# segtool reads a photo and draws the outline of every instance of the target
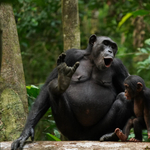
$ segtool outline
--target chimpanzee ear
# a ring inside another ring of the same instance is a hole
[[[137,90],[138,92],[142,91],[143,87],[143,84],[140,82],[138,82],[137,85]]]
[[[89,40],[89,44],[92,44],[92,46],[97,39],[97,36],[94,34],[90,36]]]

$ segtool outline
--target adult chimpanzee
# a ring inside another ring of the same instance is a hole
[[[44,86],[35,102],[29,115],[24,129],[22,133],[18,139],[12,144],[12,150],[16,149],[18,146],[22,147],[26,139],[31,135],[32,141],[34,137],[34,128],[35,126],[48,109],[51,106],[53,114],[57,126],[61,133],[66,136],[70,140],[98,140],[102,135],[106,134],[106,135],[101,138],[101,140],[109,140],[112,138],[114,141],[112,134],[107,134],[114,131],[116,127],[122,128],[131,115],[130,110],[132,110],[129,103],[128,103],[120,96],[121,98],[116,100],[116,95],[124,90],[123,80],[128,76],[128,72],[122,63],[119,59],[114,58],[117,51],[117,44],[108,37],[97,37],[96,35],[92,35],[89,39],[89,44],[86,50],[71,49],[65,52],[67,54],[61,54],[57,61],[57,68],[54,69],[47,80]]]
[[[144,81],[141,77],[134,75],[133,75],[126,78],[124,83],[125,87],[125,96],[126,96],[128,100],[134,100],[134,111],[136,118],[129,119],[123,131],[123,133],[118,127],[115,131],[118,136],[121,140],[122,141],[127,141],[128,136],[132,127],[134,128],[135,138],[131,138],[129,141],[135,142],[138,141],[142,141],[142,129],[146,129],[147,127],[148,135],[148,139],[150,139],[150,89],[146,88]]]

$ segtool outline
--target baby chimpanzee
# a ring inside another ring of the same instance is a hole
[[[144,80],[140,77],[135,75],[131,75],[126,78],[124,82],[125,90],[125,95],[128,100],[134,100],[134,111],[136,118],[130,119],[128,121],[122,132],[119,128],[116,128],[115,132],[121,141],[127,141],[128,136],[132,127],[134,128],[135,138],[131,138],[129,141],[135,142],[142,141],[142,129],[146,129],[147,128],[148,135],[148,139],[150,139],[150,89],[148,89],[145,85]]]

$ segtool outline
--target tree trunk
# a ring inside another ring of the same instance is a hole
[[[80,49],[80,34],[79,19],[78,4],[78,0],[62,0],[62,16],[63,32],[64,47],[64,51],[68,50],[66,49],[75,48]]]
[[[0,3],[0,34],[0,44],[2,44],[0,47],[0,51],[2,54],[0,81],[0,141],[13,140],[17,138],[20,134],[25,123],[26,117],[28,110],[28,105],[27,101],[24,75],[21,56],[20,51],[20,49],[18,37],[15,20],[13,12],[12,6],[9,4]]]

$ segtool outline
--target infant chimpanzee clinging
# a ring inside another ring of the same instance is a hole
[[[142,141],[142,129],[147,129],[148,135],[148,139],[150,139],[150,89],[148,89],[145,85],[144,80],[140,77],[135,75],[131,75],[126,78],[124,82],[125,90],[125,95],[128,100],[133,100],[134,102],[134,112],[136,117],[128,120],[128,121],[122,132],[119,128],[116,128],[115,132],[121,141],[127,141],[128,136],[132,127],[134,128],[135,138],[131,138],[129,141],[135,142]]]

